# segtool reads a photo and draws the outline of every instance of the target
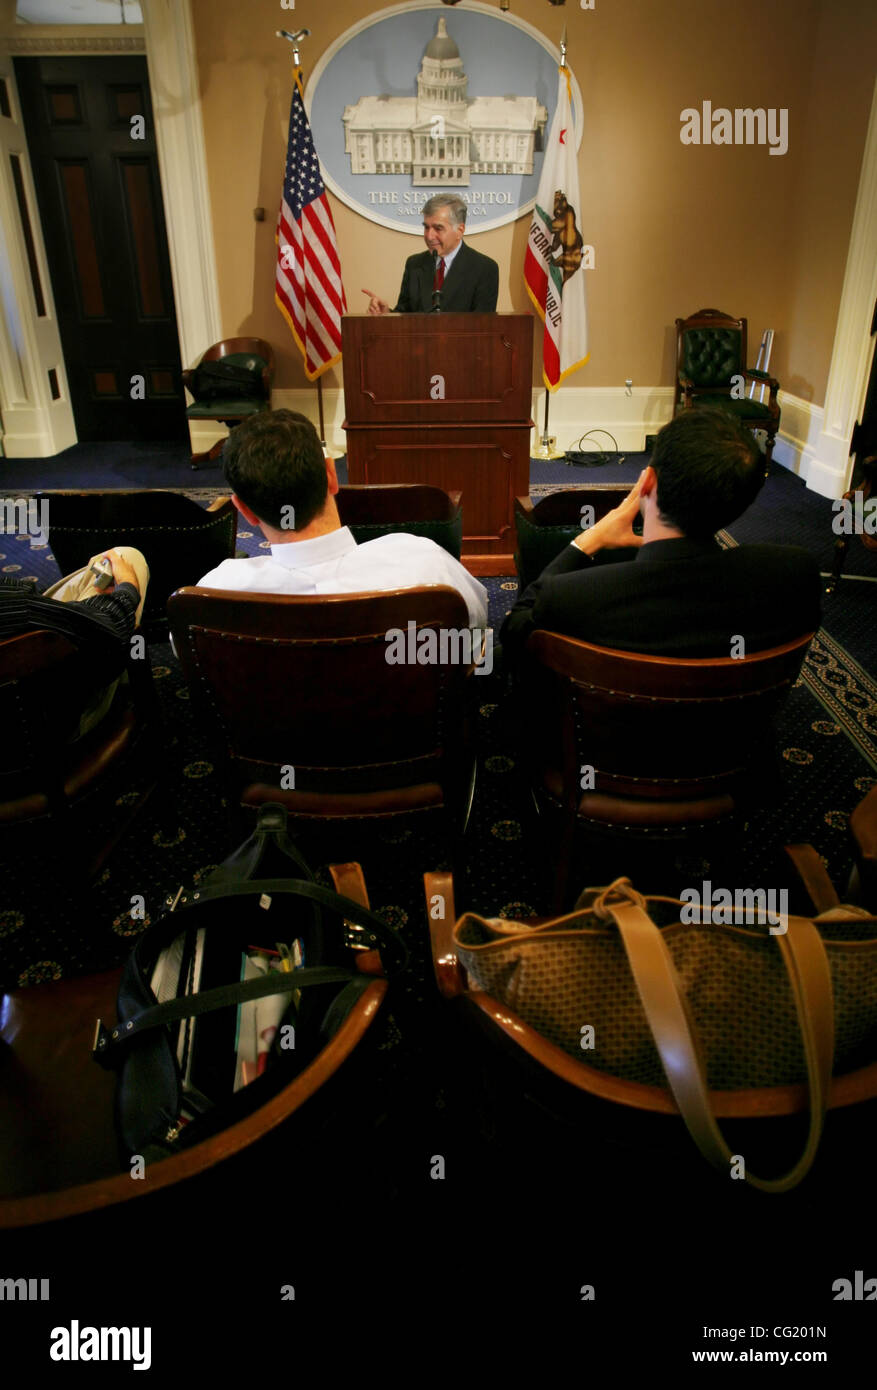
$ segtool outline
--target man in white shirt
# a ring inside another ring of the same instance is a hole
[[[423,585],[447,585],[457,590],[467,603],[471,627],[484,630],[487,624],[487,590],[452,556],[429,538],[400,533],[389,534],[358,545],[347,527],[341,525],[335,498],[339,486],[333,460],[325,458],[313,424],[297,412],[278,410],[254,414],[232,430],[222,461],[236,508],[249,523],[261,529],[270,546],[270,556],[226,560],[199,581],[201,587],[271,594],[333,594],[411,588]]]

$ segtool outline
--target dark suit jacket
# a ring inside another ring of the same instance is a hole
[[[442,289],[441,312],[495,312],[498,294],[498,264],[490,258],[474,250],[463,241],[446,275]],[[426,250],[406,260],[400,293],[394,312],[433,312],[434,257],[431,251]]]
[[[515,664],[531,631],[537,628],[551,630],[609,648],[680,657],[730,656],[733,637],[743,636],[747,655],[797,638],[819,627],[821,583],[817,563],[803,548],[756,543],[723,550],[714,540],[677,539],[653,541],[639,548],[630,562],[600,565],[569,544],[524,593],[506,619],[499,635],[505,659]]]

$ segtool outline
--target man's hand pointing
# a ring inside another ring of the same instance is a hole
[[[370,301],[368,309],[369,314],[374,315],[382,315],[390,312],[389,305],[383,301],[373,292],[367,289],[363,289],[362,292],[370,297]]]

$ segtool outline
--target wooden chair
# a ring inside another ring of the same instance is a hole
[[[129,656],[109,709],[96,726],[76,739],[80,716],[119,672],[118,664],[98,664],[64,636],[43,629],[0,640],[0,721],[4,730],[0,767],[0,829],[8,841],[14,837],[26,852],[36,844],[43,862],[86,881],[94,876],[157,781],[153,771],[146,779],[143,791],[133,806],[122,813],[106,795],[126,759],[136,751],[155,762],[160,724],[148,657]]]
[[[520,1145],[533,1131],[539,1154],[551,1152],[551,1172],[558,1181],[561,1168],[546,1132],[546,1122],[559,1120],[572,1128],[575,1171],[595,1175],[592,1145],[607,1143],[605,1166],[598,1172],[608,1191],[618,1169],[623,1196],[625,1161],[640,1175],[646,1158],[651,1181],[666,1191],[672,1182],[679,1182],[683,1199],[690,1200],[692,1185],[702,1183],[707,1192],[715,1190],[716,1176],[698,1156],[683,1126],[672,1094],[667,1087],[629,1080],[588,1065],[586,1050],[579,1059],[539,1033],[507,1005],[472,984],[458,956],[453,934],[457,918],[452,875],[444,871],[424,874],[434,979],[455,1027],[447,1042],[449,1052],[454,1052],[454,1034],[459,1035],[460,1068],[465,1085],[480,1068],[484,1074],[481,1102],[502,1106],[502,1095],[515,1097],[516,1113],[528,1102],[531,1113],[518,1117],[518,1131],[504,1141],[514,1143],[518,1166],[524,1160]],[[785,1120],[809,1109],[808,1084],[787,1085],[710,1092],[711,1108],[719,1120],[771,1126],[770,1147],[800,1144],[800,1122]],[[877,1063],[872,1062],[831,1078],[826,1105],[839,1112],[876,1095]],[[834,1184],[849,1170],[849,1150],[836,1142],[842,1133],[840,1116],[834,1116],[835,1156],[819,1154],[820,1167],[835,1164]],[[858,1143],[873,1129],[873,1104],[865,1119],[859,1122]],[[749,1139],[737,1128],[742,1153],[751,1154]],[[533,917],[521,924],[532,929],[549,919]],[[831,903],[812,900],[817,913],[837,902]],[[759,1135],[753,1147],[765,1148],[765,1138]],[[440,916],[433,908],[438,898],[443,906]],[[642,1111],[652,1116],[645,1129]],[[643,890],[649,885],[633,880]]]
[[[392,532],[402,532],[429,537],[456,558],[460,560],[462,539],[461,491],[448,492],[438,487],[420,484],[343,485],[335,496],[342,525],[349,526],[357,542],[361,543]]]
[[[853,810],[850,820],[850,831],[853,842],[855,858],[854,876],[849,887],[855,895],[849,900],[859,902],[877,914],[877,786],[875,786]]]
[[[49,544],[63,576],[79,569],[98,551],[118,545],[131,545],[143,553],[151,574],[141,623],[148,636],[166,640],[167,626],[166,605],[171,592],[188,584],[196,584],[200,577],[235,553],[238,514],[229,497],[217,497],[206,509],[181,493],[159,490],[108,492],[55,492],[38,495],[48,501]]]
[[[777,399],[779,382],[768,373],[747,367],[747,319],[731,317],[716,309],[702,309],[687,318],[675,319],[677,340],[674,412],[695,406],[719,406],[733,414],[743,426],[766,433],[765,468],[769,466],[781,415]],[[751,381],[768,385],[769,397],[767,405],[744,394]]]
[[[168,1188],[244,1151],[285,1122],[335,1075],[363,1040],[387,993],[387,980],[373,978],[339,1029],[311,1064],[257,1110],[226,1129],[175,1155],[147,1164],[143,1181],[133,1181],[128,1166],[123,1171],[113,1120],[114,1074],[95,1064],[92,1052],[96,1018],[114,1019],[120,969],[93,976],[32,987],[4,995],[0,1007],[0,1229],[28,1227],[89,1212]],[[336,890],[362,901],[345,866],[330,866]]]
[[[469,632],[468,608],[458,592],[443,585],[360,595],[275,596],[193,588],[181,589],[167,604],[174,643],[193,698],[222,745],[237,798],[248,807],[279,800],[293,817],[373,819],[443,808],[455,825],[465,825],[474,785],[474,761],[465,745],[464,690],[468,670],[465,650],[432,663],[389,664],[388,630],[410,633]]]
[[[221,341],[209,347],[194,366],[183,371],[182,382],[194,397],[194,403],[186,408],[187,420],[218,420],[230,428],[248,416],[270,407],[272,386],[275,370],[273,348],[263,339],[252,337],[238,337]],[[263,398],[259,399],[232,394],[220,399],[198,399],[196,373],[202,364],[230,358],[237,366],[247,366],[256,358],[253,373],[259,380]],[[225,442],[221,438],[207,451],[192,455],[191,465],[194,471],[203,460],[213,460],[220,457]]]
[[[559,846],[556,907],[560,908],[569,896],[577,829],[651,840],[685,836],[696,830],[730,824],[746,792],[746,773],[768,744],[772,718],[797,677],[813,634],[745,658],[679,659],[609,650],[551,632],[536,630],[527,641],[533,789],[560,814],[562,828]]]
[[[593,525],[622,502],[634,485],[627,483],[603,483],[549,494],[535,502],[529,495],[516,497],[514,503],[514,515],[517,543],[515,558],[521,592],[538,577],[542,571],[581,531],[583,518]],[[624,548],[598,552],[596,562],[604,563],[630,559],[635,555],[635,550]]]
[[[859,534],[862,543],[869,551],[877,551],[877,531],[873,514],[877,496],[877,454],[865,458],[856,470],[856,480],[848,491],[843,494],[843,501],[849,503],[848,516],[851,512],[853,527],[860,524],[870,525],[871,530],[861,530],[852,534]],[[844,510],[833,515],[832,524],[836,537],[834,544],[834,555],[831,575],[826,588],[827,593],[834,592],[842,575],[851,537],[851,533],[839,529],[844,523]],[[866,513],[865,508],[868,502],[872,502],[872,510]],[[861,508],[861,524],[858,519],[858,508]]]

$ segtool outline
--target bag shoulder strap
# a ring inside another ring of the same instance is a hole
[[[119,1048],[128,1044],[143,1033],[184,1018],[193,1017],[231,1005],[236,1005],[267,996],[293,992],[307,986],[338,982],[348,983],[355,978],[351,971],[338,967],[307,967],[287,972],[273,971],[264,976],[182,996],[141,1010],[133,1018],[117,1023],[112,1030],[98,1021],[93,1051],[97,1060],[107,1065],[114,1065]]]
[[[632,901],[605,903],[619,929],[637,989],[672,1092],[689,1132],[708,1161],[728,1176],[733,1156],[712,1113],[706,1075],[690,1010],[674,961],[661,932],[641,906]],[[809,1131],[801,1157],[787,1173],[772,1179],[759,1178],[744,1167],[747,1182],[766,1192],[783,1192],[795,1186],[811,1168],[820,1142],[831,1077],[834,1048],[833,998],[829,964],[822,939],[812,921],[789,916],[787,932],[776,937],[790,981],[806,1058],[810,1105]]]
[[[303,898],[331,910],[376,938],[386,955],[385,968],[388,975],[400,973],[408,967],[409,951],[401,936],[378,915],[354,900],[308,880],[288,878],[272,878],[208,884],[180,896],[176,911],[159,924],[149,938],[150,949],[159,949],[186,929],[190,923],[181,921],[181,913],[193,912],[207,902],[236,897],[283,894]],[[135,956],[146,941],[145,935],[135,949]]]

